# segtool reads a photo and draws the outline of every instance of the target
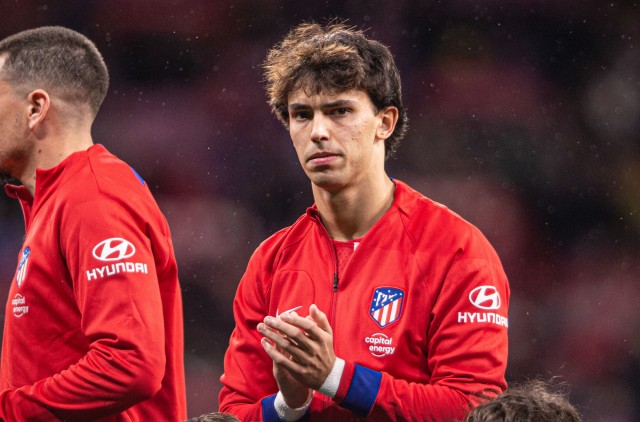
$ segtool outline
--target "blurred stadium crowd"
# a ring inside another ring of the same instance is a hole
[[[588,421],[640,421],[640,31],[640,2],[494,1],[353,0],[312,2],[229,0],[66,0],[0,0],[0,37],[40,25],[64,25],[90,36],[104,55],[112,77],[111,89],[94,125],[94,139],[133,165],[149,184],[171,226],[183,284],[189,416],[216,410],[223,356],[233,324],[231,300],[252,250],[268,235],[289,224],[311,204],[310,186],[296,159],[287,133],[268,112],[260,68],[267,49],[297,23],[340,16],[391,48],[401,72],[411,128],[398,153],[387,165],[390,175],[407,182],[430,197],[445,204],[484,231],[500,255],[511,284],[509,381],[559,376],[570,385],[570,397]],[[2,196],[0,203],[0,303],[4,302],[24,231],[19,205]]]

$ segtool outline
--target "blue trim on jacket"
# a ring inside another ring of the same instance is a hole
[[[382,373],[359,365],[355,363],[355,369],[352,381],[345,399],[339,405],[353,412],[362,417],[366,417],[371,411],[380,388]]]
[[[263,398],[261,402],[262,406],[262,414],[264,422],[282,422],[277,413],[275,407],[275,402],[276,394]]]

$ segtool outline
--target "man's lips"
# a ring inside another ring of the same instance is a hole
[[[327,152],[317,152],[319,153],[315,153],[308,157],[307,162],[311,162],[316,164],[320,164],[331,161],[339,156],[337,153]]]

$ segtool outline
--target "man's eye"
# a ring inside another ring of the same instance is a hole
[[[349,113],[350,111],[350,109],[346,108],[338,108],[333,110],[333,114],[339,115],[343,115]]]
[[[291,118],[298,120],[305,120],[310,118],[310,113],[305,111],[298,111],[296,112],[292,112],[291,114]]]

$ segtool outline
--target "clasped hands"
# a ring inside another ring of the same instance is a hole
[[[277,317],[266,316],[263,323],[258,324],[258,331],[264,336],[261,340],[261,344],[273,362],[273,373],[286,404],[292,408],[302,407],[307,401],[314,390],[320,388],[331,371],[336,359],[333,347],[333,333],[326,315],[318,309],[313,303],[309,308],[309,316],[301,317],[294,311],[284,313]]]

